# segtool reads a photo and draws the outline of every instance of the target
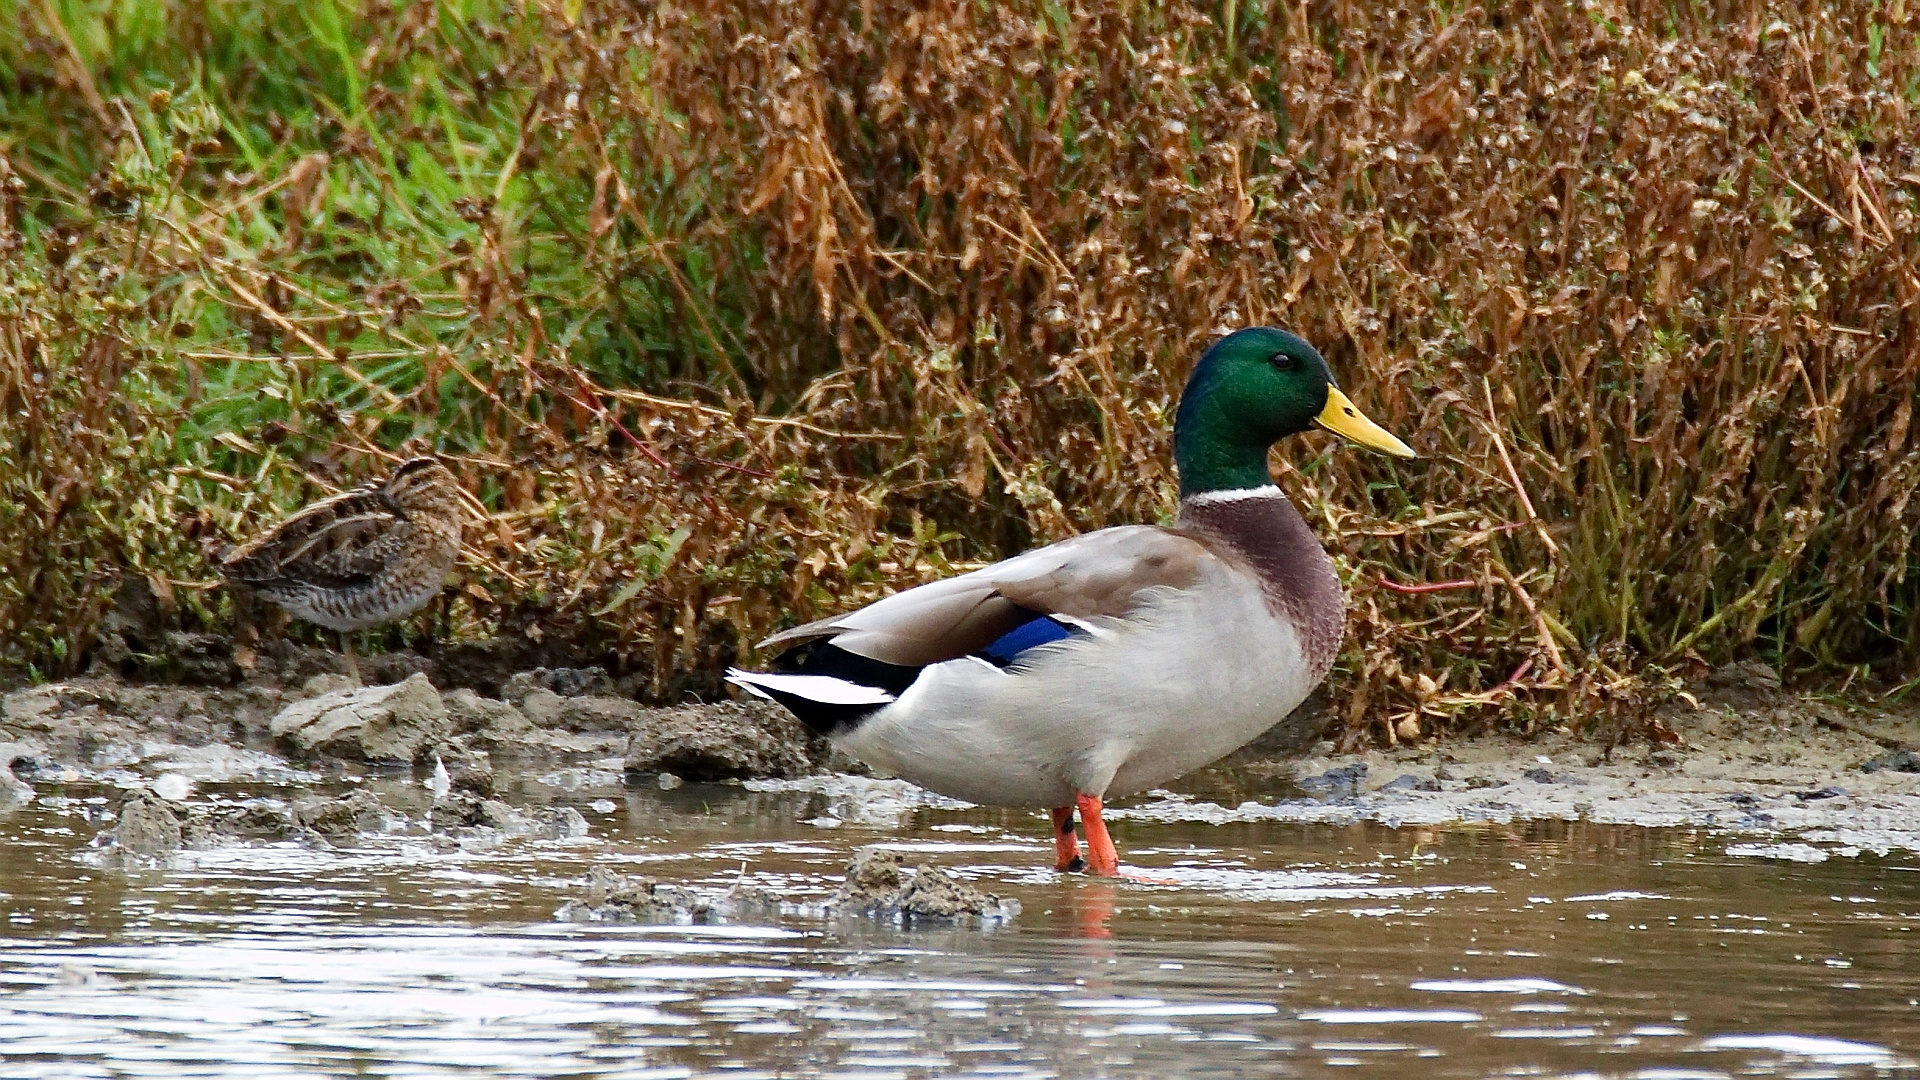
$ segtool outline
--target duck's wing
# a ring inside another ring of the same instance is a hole
[[[853,612],[787,630],[762,641],[761,648],[791,648],[827,638],[836,648],[886,664],[914,668],[982,652],[1022,626],[1051,615],[1075,621],[1127,616],[1143,591],[1159,588],[1185,589],[1198,579],[1207,560],[1220,558],[1198,539],[1184,532],[1152,526],[1124,526],[1101,530],[1035,550],[966,574],[910,589]]]
[[[305,508],[261,536],[229,553],[222,561],[220,572],[229,579],[263,589],[291,581],[336,589],[365,580],[385,566],[399,540],[397,532],[406,519],[397,504],[377,485],[368,485],[324,499]]]

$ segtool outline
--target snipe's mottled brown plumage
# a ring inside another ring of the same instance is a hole
[[[246,586],[299,618],[335,630],[357,682],[359,672],[344,635],[415,612],[438,594],[459,552],[461,510],[455,477],[444,465],[432,457],[415,457],[402,463],[383,481],[373,482],[312,504],[223,558],[220,570],[229,581]]]

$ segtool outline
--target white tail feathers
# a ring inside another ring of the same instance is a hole
[[[835,676],[754,672],[733,668],[728,671],[728,681],[760,697],[771,698],[768,690],[792,695],[822,704],[855,706],[862,705],[884,705],[896,700],[895,696],[882,689],[852,682]]]

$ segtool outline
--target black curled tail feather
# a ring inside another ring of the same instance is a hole
[[[830,737],[851,731],[885,705],[847,705],[818,702],[793,693],[764,686],[754,686],[754,691],[782,705],[813,732]]]
[[[881,690],[896,697],[917,679],[923,669],[919,667],[893,664],[858,655],[824,640],[813,640],[790,649],[776,657],[770,666],[777,673],[826,676]],[[783,705],[811,730],[829,736],[847,733],[885,705],[881,704],[847,704],[818,701],[792,692],[763,685],[754,685],[753,690]]]

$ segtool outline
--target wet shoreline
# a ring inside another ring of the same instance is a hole
[[[389,684],[356,687],[336,673],[302,674],[327,658],[321,653],[226,688],[136,683],[109,676],[27,687],[0,696],[0,775],[0,810],[30,801],[36,788],[89,778],[166,799],[165,784],[334,777],[361,772],[410,776],[463,803],[466,823],[529,831],[496,792],[494,776],[560,771],[601,784],[745,783],[760,790],[831,791],[868,774],[778,708],[758,701],[648,708],[629,698],[597,668],[539,668],[499,676],[497,698],[463,688],[440,691],[421,670]],[[1115,820],[1420,825],[1481,821],[1582,820],[1605,824],[1694,827],[1751,835],[1802,861],[1861,852],[1920,851],[1920,757],[1892,746],[1920,746],[1920,717],[1909,710],[1866,713],[1821,699],[1782,692],[1761,672],[1725,671],[1663,717],[1680,742],[1603,748],[1563,734],[1452,739],[1342,755],[1314,739],[1317,719],[1304,710],[1244,750],[1182,782],[1180,793],[1154,792],[1117,801]],[[313,829],[289,809],[285,821],[243,825],[276,838]],[[893,781],[914,805],[962,805]]]

